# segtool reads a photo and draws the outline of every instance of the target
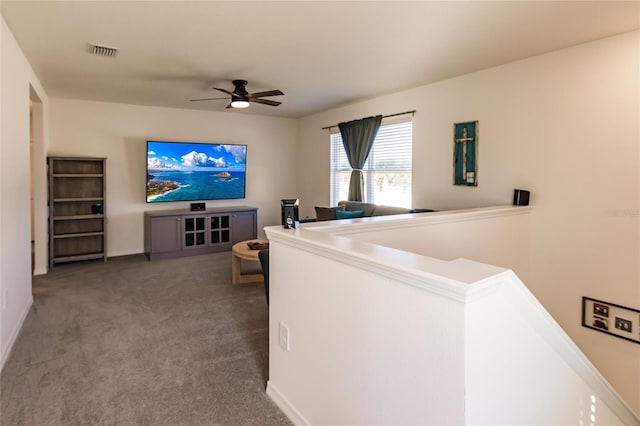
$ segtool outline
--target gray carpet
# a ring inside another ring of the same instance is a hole
[[[230,252],[150,262],[141,255],[59,265],[49,275],[34,277],[34,304],[1,376],[1,400],[0,423],[4,425],[245,425],[289,425],[289,421],[265,394],[268,360],[268,312],[262,283],[236,286],[230,283]]]

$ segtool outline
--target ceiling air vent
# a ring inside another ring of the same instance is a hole
[[[107,46],[90,43],[90,53],[95,55],[109,57],[115,57],[117,54],[119,50],[118,48],[110,47]]]

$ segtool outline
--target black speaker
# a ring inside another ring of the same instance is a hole
[[[296,229],[296,224],[299,220],[298,209],[298,199],[281,199],[281,214],[282,226],[286,229]]]
[[[516,206],[525,206],[529,205],[530,193],[529,191],[519,189],[515,189],[514,192],[513,205]]]
[[[206,203],[202,202],[198,203],[191,203],[190,206],[190,211],[205,211],[206,209]]]

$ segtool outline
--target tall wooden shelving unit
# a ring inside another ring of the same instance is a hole
[[[49,268],[58,263],[101,258],[106,259],[106,158],[48,157],[49,206]]]

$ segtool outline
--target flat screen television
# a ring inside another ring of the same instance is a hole
[[[198,143],[161,141],[147,141],[146,199],[147,203],[207,200],[234,199],[245,198],[247,145],[238,144]]]

